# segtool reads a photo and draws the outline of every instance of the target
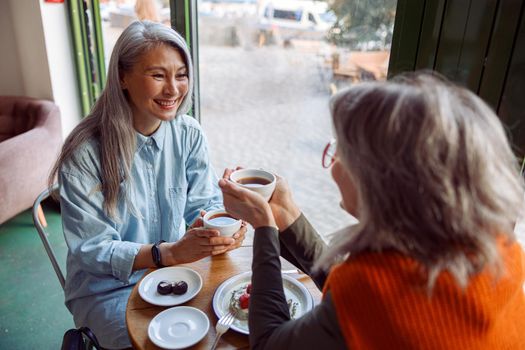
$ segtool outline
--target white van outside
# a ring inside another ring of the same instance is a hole
[[[336,20],[335,15],[329,10],[327,2],[300,0],[271,0],[269,1],[263,1],[259,8],[259,28],[264,31],[271,32],[275,35],[279,35],[282,39],[287,40],[296,38],[323,40]]]

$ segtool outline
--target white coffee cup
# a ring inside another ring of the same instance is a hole
[[[230,180],[238,184],[243,187],[258,193],[264,197],[266,201],[269,201],[275,189],[276,183],[276,176],[273,174],[267,171],[259,169],[241,169],[233,172],[230,176]]]
[[[203,224],[205,228],[218,230],[222,236],[231,236],[238,231],[241,227],[242,221],[234,218],[223,209],[221,209],[208,211],[203,218]]]

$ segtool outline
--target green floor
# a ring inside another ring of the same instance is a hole
[[[68,329],[74,327],[72,317],[63,302],[64,296],[58,280],[41,242],[33,223],[29,209],[0,226],[0,349],[60,349],[63,334]],[[48,223],[48,229],[51,234],[49,238],[60,262],[65,263],[66,246],[61,231],[60,215],[53,206],[45,205],[44,209]]]

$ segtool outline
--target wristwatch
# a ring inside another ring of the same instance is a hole
[[[161,255],[159,247],[161,243],[167,242],[164,240],[160,240],[154,244],[153,245],[151,251],[152,251],[152,255],[153,261],[158,268],[166,267],[161,263]]]

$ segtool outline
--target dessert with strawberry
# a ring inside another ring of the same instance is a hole
[[[232,292],[232,295],[230,301],[230,310],[236,313],[236,318],[240,320],[248,320],[248,312],[249,304],[251,289],[251,283],[242,286]]]
[[[252,287],[251,283],[248,283],[234,290],[231,295],[229,308],[232,313],[236,313],[236,318],[243,321],[248,320],[249,305]],[[290,312],[291,319],[295,319],[295,315],[297,310],[298,303],[293,301],[292,299],[288,299],[287,301]]]

